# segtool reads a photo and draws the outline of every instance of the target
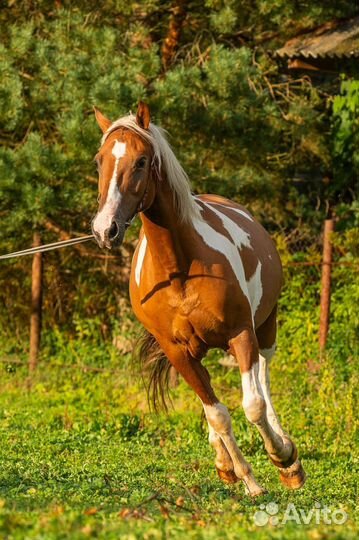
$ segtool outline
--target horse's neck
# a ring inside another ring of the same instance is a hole
[[[155,200],[149,209],[145,213],[141,214],[141,218],[148,246],[152,254],[153,263],[157,268],[159,272],[165,274],[167,279],[177,278],[186,272],[188,264],[183,247],[183,239],[190,231],[190,227],[186,225],[182,224],[173,200],[173,193],[164,180],[156,194]]]

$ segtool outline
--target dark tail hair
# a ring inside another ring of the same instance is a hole
[[[171,365],[167,358],[164,354],[156,340],[148,331],[144,330],[142,334],[139,338],[135,346],[134,353],[134,360],[140,367],[142,379],[146,388],[148,401],[150,408],[157,412],[162,409],[168,412],[167,400],[171,402],[169,394],[169,373]]]

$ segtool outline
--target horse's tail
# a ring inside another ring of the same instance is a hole
[[[168,411],[167,400],[170,401],[169,390],[169,374],[171,365],[167,358],[164,354],[156,340],[148,331],[144,329],[135,346],[134,360],[140,364],[141,374],[144,384],[146,388],[149,405],[157,412],[162,408],[166,411]]]

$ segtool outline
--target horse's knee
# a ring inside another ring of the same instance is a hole
[[[216,448],[220,440],[220,437],[209,423],[208,422],[209,430],[208,439],[209,443],[212,447]]]
[[[259,424],[265,413],[266,407],[264,398],[258,394],[254,394],[249,396],[244,395],[242,403],[245,414],[249,422],[255,424]]]
[[[205,414],[208,422],[213,429],[216,434],[221,435],[225,433],[229,433],[231,430],[231,421],[230,416],[226,407],[222,404],[218,402],[212,405],[204,405]],[[211,437],[215,436],[210,431],[209,436],[210,442],[211,444]]]

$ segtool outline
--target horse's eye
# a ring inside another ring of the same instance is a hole
[[[142,156],[142,157],[138,159],[135,165],[135,167],[138,171],[138,169],[143,169],[145,167],[146,163],[147,160],[145,156]]]

